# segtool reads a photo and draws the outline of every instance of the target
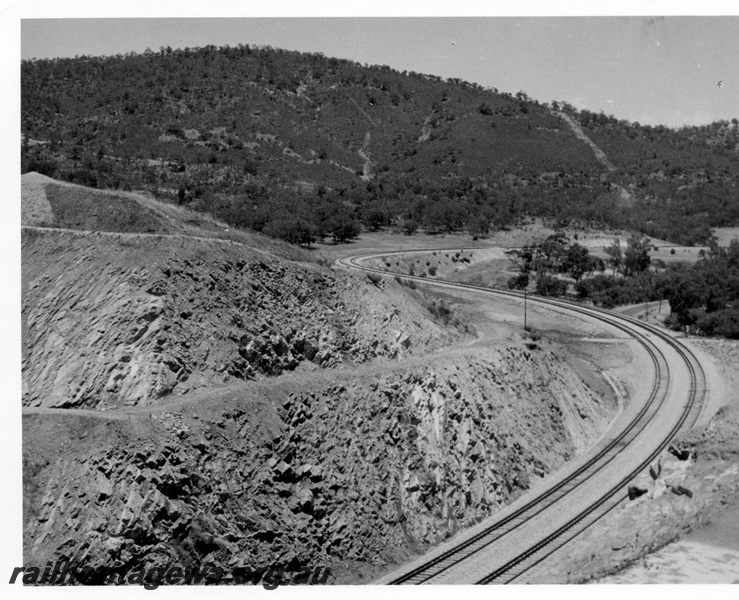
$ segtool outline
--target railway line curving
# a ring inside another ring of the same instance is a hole
[[[603,440],[590,450],[587,460],[563,478],[537,492],[518,508],[447,548],[381,579],[377,583],[395,584],[472,583],[482,584],[518,582],[532,569],[612,510],[628,497],[625,488],[636,475],[648,467],[681,429],[692,426],[698,419],[706,392],[706,376],[699,360],[683,345],[659,328],[621,314],[564,300],[529,296],[527,301],[594,319],[619,329],[643,347],[651,361],[654,374],[651,391],[638,411],[615,435]],[[510,542],[511,535],[538,519],[546,518],[548,511],[557,511],[587,484],[599,477],[631,447],[647,445],[647,449],[594,495],[591,490],[589,501],[561,523],[553,519],[551,529],[543,531],[525,543]],[[397,276],[427,285],[483,293],[500,297],[524,299],[523,293],[395,273],[365,265],[361,262],[394,254],[417,254],[434,250],[373,253],[340,259],[336,263],[345,268],[370,272],[386,276]],[[501,544],[516,546],[500,564],[486,563],[485,556]],[[669,426],[654,439],[650,438],[652,425],[668,413]],[[684,370],[690,379],[686,390],[673,382],[673,373]],[[675,415],[665,407],[677,398],[680,408]],[[476,567],[466,570],[460,566],[476,562]],[[666,347],[671,354],[666,356]]]

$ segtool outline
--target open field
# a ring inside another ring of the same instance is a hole
[[[449,249],[422,255],[407,255],[397,254],[382,261],[374,261],[376,267],[406,274],[412,274],[432,278],[441,278],[456,282],[491,287],[506,287],[509,279],[518,273],[518,268],[504,255],[507,249],[541,241],[555,231],[536,222],[524,227],[496,232],[483,240],[474,240],[467,234],[445,234],[431,235],[419,233],[409,236],[389,231],[365,232],[350,244],[317,244],[314,252],[331,262],[342,257],[367,253],[397,252],[431,249]],[[571,242],[587,247],[592,255],[604,259],[608,258],[604,248],[618,239],[625,250],[628,232],[618,231],[612,232],[568,230],[567,234]],[[650,258],[662,261],[667,265],[680,262],[692,263],[700,259],[701,247],[684,247],[653,239]]]
[[[719,246],[728,246],[732,239],[739,239],[739,227],[728,227],[724,228],[715,228],[714,233],[718,239]]]
[[[427,234],[419,231],[410,236],[387,229],[375,232],[364,232],[356,239],[346,244],[317,243],[312,252],[330,262],[347,256],[378,252],[397,252],[428,249],[471,250],[497,248],[506,249],[539,242],[556,231],[535,220],[525,226],[494,232],[487,238],[475,240],[469,235],[460,233],[442,234]],[[465,271],[465,276],[451,276],[454,281],[463,281],[485,285],[504,285],[506,280],[515,273],[510,262],[504,257],[496,256],[489,259],[490,263],[483,266],[480,260],[484,253],[469,265],[460,264],[456,270]],[[625,250],[629,231],[601,231],[568,229],[564,230],[571,242],[585,246],[594,257],[606,258],[605,248],[618,239]],[[680,246],[650,237],[653,245],[650,254],[651,258],[662,260],[667,264],[679,262],[694,262],[700,259],[700,251],[709,248]]]

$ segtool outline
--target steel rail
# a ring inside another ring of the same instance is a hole
[[[682,412],[678,421],[651,454],[595,502],[548,536],[501,567],[476,582],[478,584],[489,584],[506,575],[504,583],[509,583],[516,579],[544,560],[582,532],[586,527],[578,531],[573,535],[565,540],[560,540],[561,536],[569,531],[609,501],[640,472],[648,466],[664,449],[684,425],[693,409],[698,392],[696,385],[692,383],[688,401]],[[674,349],[680,353],[691,373],[691,381],[695,382],[697,373],[691,361],[674,340],[670,340]],[[591,525],[616,507],[629,496],[623,495],[586,526]],[[696,361],[701,370],[700,362]]]
[[[544,298],[531,298],[534,302],[587,315],[622,330],[642,345],[650,355],[655,373],[655,380],[649,398],[639,412],[621,432],[575,471],[509,515],[409,572],[391,580],[390,584],[423,583],[465,560],[525,523],[551,506],[599,472],[622,452],[655,417],[668,395],[669,387],[669,369],[666,359],[642,330],[657,336],[678,352],[688,366],[691,378],[691,395],[679,421],[654,452],[625,478],[564,526],[478,582],[488,584],[508,572],[510,582],[537,564],[575,536],[554,547],[554,542],[605,503],[661,452],[694,411],[697,389],[696,370],[691,363],[691,356],[705,380],[700,363],[683,346],[659,329],[630,317],[594,307],[586,307],[569,301]],[[459,288],[520,299],[524,297],[522,293],[496,288],[490,288],[396,273],[360,264],[359,260],[382,257],[394,254],[415,254],[435,251],[433,250],[376,253],[342,259],[336,262],[343,266],[388,276],[399,277],[442,287]],[[663,385],[664,377],[668,381],[655,407],[655,401]],[[663,372],[658,353],[667,367]],[[530,558],[539,556],[543,551],[547,552],[532,563]],[[699,412],[694,415],[693,423],[698,418]],[[632,439],[625,441],[631,434],[635,434]],[[613,509],[622,498],[606,512]]]

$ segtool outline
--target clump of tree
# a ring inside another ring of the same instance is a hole
[[[584,279],[576,284],[575,291],[580,299],[590,299],[595,305],[610,309],[622,305],[638,303],[660,299],[655,285],[653,273],[645,272],[632,277],[598,274],[588,279]]]
[[[269,222],[264,227],[263,232],[267,235],[296,245],[309,246],[315,241],[315,236],[314,231],[311,226],[303,221],[295,219],[282,219]]]
[[[607,261],[590,256],[588,249],[570,241],[563,233],[555,233],[541,242],[509,250],[505,253],[520,273],[508,280],[509,289],[521,290],[528,289],[533,275],[536,293],[543,296],[561,296],[566,294],[569,286],[563,275],[573,278],[575,291],[579,298],[606,308],[665,299],[669,301],[671,312],[666,324],[675,328],[688,328],[698,334],[715,335],[739,339],[739,240],[733,240],[727,248],[719,248],[714,237],[709,241],[710,250],[700,261],[692,265],[677,263],[666,268],[660,261],[652,261],[649,252],[653,247],[650,239],[639,233],[630,234],[624,247],[618,237],[605,249]],[[611,269],[611,274],[605,274],[606,266]]]
[[[521,272],[508,281],[508,288],[513,289],[526,289],[530,283],[529,274],[535,273],[536,293],[547,296],[555,296],[567,294],[568,283],[555,275],[563,275],[571,277],[577,283],[586,275],[605,268],[602,260],[590,255],[589,250],[576,242],[571,244],[565,233],[559,232],[549,236],[542,242],[508,250],[506,254]]]
[[[713,238],[708,256],[691,266],[679,263],[672,265],[660,275],[656,284],[662,296],[670,302],[671,313],[667,324],[677,328],[689,328],[699,334],[708,335],[718,335],[739,340],[739,240],[734,239],[727,248],[718,247]]]
[[[535,292],[542,296],[565,296],[568,286],[567,282],[547,274],[548,273],[542,271],[537,274]]]
[[[612,244],[604,248],[604,250],[608,257],[606,261],[608,267],[612,269],[614,277],[618,271],[620,273],[623,263],[623,250],[622,250],[619,238],[615,238]]]
[[[650,239],[638,233],[633,233],[628,240],[626,249],[623,258],[623,267],[624,275],[629,276],[644,272],[649,268],[651,260],[649,252],[652,246]]]
[[[590,299],[594,304],[608,308],[624,305],[664,299],[670,303],[670,314],[665,324],[676,329],[688,329],[700,335],[715,335],[739,339],[739,240],[732,240],[729,246],[724,248],[718,246],[714,237],[710,240],[708,253],[703,253],[701,260],[694,264],[676,263],[666,268],[652,270],[649,254],[651,243],[643,236],[636,234],[629,237],[626,249],[622,248],[617,238],[605,251],[608,255],[608,265],[614,272],[610,275],[601,274],[580,281],[575,285],[578,297]]]
[[[509,279],[507,283],[508,288],[514,290],[524,290],[528,288],[530,280],[529,272],[523,272]]]
[[[335,243],[343,243],[357,237],[361,231],[361,226],[357,221],[346,215],[337,215],[328,222],[328,230],[332,238]]]
[[[561,266],[562,270],[573,278],[577,284],[584,276],[590,274],[597,270],[602,272],[605,267],[602,259],[591,256],[587,248],[576,243],[569,247]]]
[[[626,248],[622,247],[620,239],[616,237],[611,245],[603,247],[608,259],[599,263],[600,274],[576,282],[575,290],[579,298],[591,300],[594,304],[607,308],[613,308],[617,306],[658,299],[653,273],[650,271],[651,259],[648,252],[652,247],[651,240],[637,232],[627,238]],[[612,270],[611,276],[604,273],[606,266]]]

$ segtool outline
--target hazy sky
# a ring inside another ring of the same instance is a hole
[[[646,123],[674,125],[702,123],[739,116],[739,16],[726,17],[416,18],[97,19],[24,20],[21,25],[22,58],[110,54],[169,45],[175,47],[250,43],[314,52],[368,63],[469,80],[509,92],[523,91],[540,101],[567,100],[576,106]]]
[[[177,47],[249,43],[316,52],[365,63],[465,79],[513,93],[522,90],[539,101],[566,100],[580,107],[646,123],[674,125],[701,123],[739,116],[739,18],[737,9],[726,3],[723,13],[731,16],[649,17],[382,17],[328,18],[309,15],[347,14],[345,2],[341,14],[323,3],[272,2],[255,9],[225,12],[216,9],[231,5],[215,2],[198,2],[198,14],[284,15],[299,14],[298,18],[207,18],[21,19],[21,58],[111,54],[168,46]],[[73,0],[30,13],[35,17],[118,15],[192,14],[193,2],[130,2],[102,14],[98,5]],[[426,14],[492,14],[489,7],[519,7],[519,14],[536,14],[537,3],[474,3],[463,1],[428,5]],[[407,2],[373,3],[374,11],[361,14],[420,14]],[[698,15],[714,2],[672,4],[683,14]],[[629,3],[606,3],[607,15],[630,8]],[[640,11],[666,9],[664,2],[642,2]],[[579,13],[571,2],[569,14],[590,14],[587,3]],[[159,11],[146,5],[171,9]]]
[[[164,46],[178,47],[246,43],[317,52],[370,64],[386,64],[394,68],[460,78],[509,92],[523,91],[540,101],[565,100],[577,106],[644,123],[669,125],[698,124],[739,116],[739,16],[721,17],[612,17],[378,18],[120,19],[60,19],[22,20],[21,58],[111,54]]]

